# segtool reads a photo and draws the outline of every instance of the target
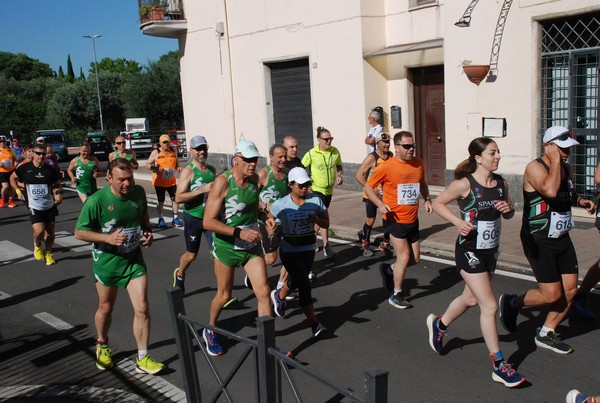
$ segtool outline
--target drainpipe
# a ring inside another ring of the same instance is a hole
[[[237,144],[237,140],[236,133],[237,133],[236,124],[235,103],[234,96],[234,86],[232,70],[233,66],[232,67],[231,48],[229,32],[227,0],[223,0],[224,1],[225,21],[225,27],[227,46],[228,57],[229,67],[229,72],[231,104],[232,115],[233,131],[233,139],[234,149]]]

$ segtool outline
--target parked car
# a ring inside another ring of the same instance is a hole
[[[55,154],[57,154],[59,159],[64,161],[68,160],[68,148],[63,129],[55,129],[51,130],[40,130],[36,131],[36,139],[35,143],[40,143],[52,146]]]
[[[89,144],[90,148],[90,155],[95,157],[101,161],[107,161],[109,155],[113,150],[113,146],[110,137],[103,132],[91,132],[86,135],[85,141]]]
[[[134,151],[138,157],[145,157],[149,156],[151,152],[155,149],[155,146],[158,141],[158,136],[152,135],[145,131],[139,131],[137,132],[121,132],[121,136],[123,136],[126,140],[126,148]]]

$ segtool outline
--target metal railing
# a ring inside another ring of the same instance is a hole
[[[201,393],[193,341],[195,340],[209,368],[218,384],[218,389],[208,401],[215,401],[223,395],[228,402],[233,402],[234,398],[228,389],[229,384],[249,357],[253,357],[256,368],[255,379],[257,397],[255,401],[269,403],[274,402],[278,403],[283,401],[282,380],[286,381],[291,390],[295,401],[302,403],[301,390],[292,373],[292,369],[300,375],[304,375],[315,380],[340,395],[354,402],[367,403],[387,403],[388,372],[377,369],[366,369],[365,374],[364,397],[360,397],[348,389],[338,386],[300,363],[290,358],[275,347],[275,333],[274,318],[266,316],[258,318],[257,327],[257,340],[252,340],[213,326],[201,323],[186,316],[183,300],[183,291],[177,287],[167,291],[172,321],[179,357],[181,361],[181,369],[187,401],[193,403],[202,401]],[[242,352],[232,369],[223,377],[203,346],[200,333],[198,329],[208,329],[244,345]],[[243,400],[248,402],[248,396],[244,395]]]
[[[140,13],[140,21],[142,24],[151,20],[166,21],[178,21],[186,19],[184,14],[183,1],[181,0],[138,0],[138,5]],[[150,10],[159,10],[154,12]]]

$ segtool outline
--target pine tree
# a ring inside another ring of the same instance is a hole
[[[82,67],[80,67],[80,74],[79,79],[85,80],[86,78],[83,72]]]
[[[59,73],[58,77],[61,79],[63,79],[65,76],[62,66],[59,66]]]
[[[73,68],[70,56],[70,54],[68,55],[67,64],[67,77],[69,82],[72,83],[75,81],[75,77]]]

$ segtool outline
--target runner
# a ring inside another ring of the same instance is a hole
[[[289,172],[292,168],[299,167],[303,167],[301,160],[298,156],[298,143],[296,139],[292,136],[289,135],[283,138],[283,146],[287,149],[286,158],[286,171]]]
[[[424,199],[424,205],[427,213],[431,215],[432,208],[422,160],[414,156],[415,144],[412,132],[402,131],[395,134],[393,139],[395,147],[395,158],[391,158],[373,172],[365,185],[364,190],[370,201],[376,204],[380,213],[385,216],[384,231],[391,233],[390,240],[396,255],[396,261],[393,267],[388,264],[381,264],[379,268],[387,291],[393,293],[388,300],[389,304],[396,308],[405,309],[412,306],[402,288],[407,266],[419,263],[420,257],[419,224],[418,217],[418,207],[419,193]],[[373,189],[382,185],[383,197],[381,200]]]
[[[307,192],[312,182],[303,168],[297,167],[290,170],[288,177],[291,193],[273,203],[269,212],[270,227],[274,226],[276,218],[282,222],[282,236],[280,257],[283,265],[289,270],[290,278],[281,288],[271,291],[271,299],[274,305],[274,311],[280,318],[285,315],[286,304],[285,299],[294,289],[299,288],[299,303],[311,325],[312,336],[317,337],[327,329],[318,321],[313,305],[310,281],[308,276],[315,258],[316,235],[314,229],[315,223],[321,228],[327,229],[329,225],[329,218],[327,210],[319,197]]]
[[[177,203],[183,203],[184,236],[186,244],[186,250],[179,260],[179,266],[174,271],[173,286],[185,289],[185,278],[187,269],[196,258],[201,244],[201,237],[203,233],[211,250],[213,245],[212,233],[204,229],[203,220],[207,196],[215,179],[216,169],[207,163],[208,153],[208,145],[204,136],[193,136],[190,141],[190,148],[191,162],[182,170],[177,187],[175,199]]]
[[[25,200],[25,193],[27,195],[27,203],[33,230],[34,256],[36,260],[44,260],[47,266],[57,264],[52,254],[52,249],[55,238],[55,217],[59,214],[56,205],[62,201],[62,188],[59,175],[54,169],[44,163],[45,145],[36,145],[33,150],[33,161],[21,163],[10,177],[11,185],[20,200]],[[18,181],[24,182],[25,187],[24,194],[18,186]],[[45,252],[42,248],[42,242],[44,242]]]
[[[139,169],[139,164],[136,157],[135,151],[126,149],[126,142],[125,138],[121,136],[117,136],[114,142],[115,146],[115,150],[109,154],[108,159],[109,162],[115,159],[120,158],[124,158],[128,160],[132,165],[133,169]]]
[[[183,226],[183,222],[178,218],[178,204],[175,200],[176,186],[176,181],[175,172],[181,172],[176,152],[171,148],[169,135],[160,135],[160,147],[152,152],[145,166],[152,171],[152,180],[157,196],[158,228],[165,228],[166,224],[162,214],[165,198],[165,193],[168,193],[172,201],[173,218],[172,223],[175,227],[179,227]]]
[[[501,226],[501,218],[509,219],[514,216],[514,207],[510,198],[506,181],[500,176],[495,174],[501,157],[497,144],[489,138],[479,137],[469,143],[469,158],[458,165],[454,172],[454,180],[433,202],[434,211],[456,227],[459,234],[456,241],[455,254],[456,266],[465,282],[463,293],[453,300],[443,315],[430,314],[427,319],[430,347],[440,355],[442,351],[442,339],[447,333],[447,328],[470,308],[479,304],[481,329],[492,363],[492,379],[509,387],[516,387],[525,381],[525,377],[516,372],[505,360],[500,349],[496,321],[497,303],[492,289],[491,280],[496,268]],[[460,216],[455,216],[447,206],[456,200],[460,210]]]
[[[530,162],[526,167],[523,179],[524,211],[521,232],[521,239],[524,251],[538,283],[538,288],[529,290],[520,296],[504,294],[499,299],[500,322],[506,330],[513,333],[517,331],[517,318],[519,310],[524,307],[534,307],[548,304],[549,311],[542,327],[537,329],[535,339],[536,346],[549,349],[560,354],[568,354],[574,352],[573,348],[559,338],[555,330],[568,313],[573,298],[577,292],[578,270],[577,256],[569,234],[574,225],[572,216],[571,205],[585,208],[592,215],[596,205],[591,201],[578,196],[573,184],[571,167],[566,163],[569,156],[571,146],[579,144],[568,129],[558,126],[553,126],[546,130],[543,139],[544,152],[542,157]]]
[[[67,169],[67,173],[76,189],[79,197],[84,204],[87,198],[98,190],[96,182],[96,178],[102,174],[100,163],[96,157],[90,155],[90,149],[89,144],[83,143],[79,148],[79,156],[72,159]]]
[[[267,280],[266,267],[261,246],[258,244],[261,238],[258,226],[258,209],[259,201],[258,176],[255,171],[259,158],[259,153],[253,142],[246,140],[240,140],[235,149],[232,168],[217,176],[208,197],[204,217],[204,229],[214,232],[214,241],[212,253],[214,258],[214,269],[217,285],[217,292],[211,303],[209,325],[215,326],[224,305],[230,301],[235,267],[242,266],[252,283],[258,306],[258,316],[271,316],[272,312],[269,297],[270,290]],[[218,335],[211,330],[204,329],[203,334],[208,354],[215,357],[224,353],[218,339]],[[268,233],[273,233],[276,228],[270,228]]]
[[[371,171],[384,162],[393,157],[393,153],[389,151],[391,138],[389,134],[385,133],[380,133],[377,137],[375,142],[376,146],[376,150],[368,154],[355,174],[356,181],[364,188],[365,185]],[[368,199],[367,195],[363,192],[363,202],[365,203],[366,217],[362,232],[359,236],[361,243],[361,247],[363,256],[370,257],[375,254],[370,247],[370,239],[372,228],[374,224],[377,213],[377,206]],[[384,236],[383,245],[380,246],[383,252],[389,251],[389,233],[385,231]],[[377,196],[381,199],[382,195],[381,187],[377,187],[376,192]],[[384,248],[387,243],[388,249]]]
[[[0,208],[8,207],[11,208],[17,207],[12,198],[12,191],[10,187],[10,178],[15,169],[17,162],[17,158],[13,149],[8,146],[6,137],[0,134]]]
[[[92,254],[92,268],[99,302],[95,317],[95,326],[97,331],[96,364],[98,369],[105,370],[113,367],[111,352],[108,342],[112,315],[119,288],[126,288],[134,311],[133,331],[137,346],[136,372],[146,374],[156,374],[164,368],[164,364],[155,361],[148,353],[148,347],[151,323],[149,308],[147,267],[143,258],[141,247],[148,247],[152,244],[153,236],[150,227],[145,190],[140,186],[134,184],[132,164],[121,157],[110,162],[107,177],[110,184],[92,195],[84,204],[75,228],[75,235],[78,239],[93,243]]]

